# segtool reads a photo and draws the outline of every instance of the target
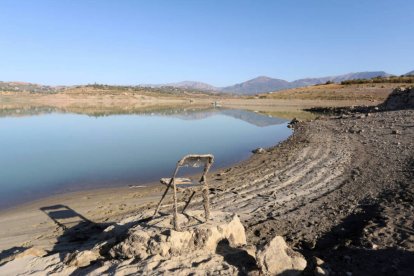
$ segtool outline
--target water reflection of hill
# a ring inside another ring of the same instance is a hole
[[[185,120],[198,120],[217,115],[223,115],[235,118],[257,126],[265,126],[281,124],[287,122],[287,120],[244,110],[198,107],[190,107],[186,106],[182,107],[158,106],[113,108],[86,108],[79,107],[63,108],[43,106],[27,106],[19,108],[6,108],[0,109],[0,117],[11,117],[32,116],[51,113],[67,113],[82,114],[97,117],[115,115],[123,115],[128,114],[158,116],[169,116]]]
[[[281,124],[288,122],[286,119],[278,118],[249,111],[244,110],[230,109],[210,109],[208,110],[195,112],[193,113],[189,112],[184,114],[179,114],[177,117],[188,120],[194,120],[201,119],[220,114],[238,119],[260,127],[265,126]]]

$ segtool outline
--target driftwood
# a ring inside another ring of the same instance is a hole
[[[209,189],[207,181],[206,176],[210,168],[214,161],[214,156],[210,154],[204,155],[189,155],[185,156],[180,160],[178,162],[174,172],[172,178],[163,178],[159,181],[163,184],[167,186],[158,204],[154,213],[155,217],[158,213],[162,203],[170,188],[173,187],[173,196],[174,206],[173,211],[174,229],[179,232],[180,228],[178,222],[177,190],[178,189],[191,189],[192,192],[183,209],[182,212],[183,213],[190,203],[195,193],[197,188],[202,187],[203,204],[205,215],[205,221],[209,220],[210,216]],[[194,183],[188,178],[176,178],[177,174],[180,168],[185,167],[199,167],[204,166],[203,174],[198,182]]]

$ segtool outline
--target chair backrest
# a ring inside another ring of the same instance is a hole
[[[198,155],[191,154],[193,155],[188,155],[184,156],[181,160],[178,161],[176,169],[173,178],[175,178],[178,172],[179,168],[186,167],[198,168],[204,166],[203,171],[203,173],[199,181],[200,185],[201,184],[205,181],[206,175],[214,161],[214,156],[210,154]]]
[[[188,155],[184,156],[180,161],[179,159],[177,166],[182,167],[196,167],[194,168],[200,167],[204,165],[205,169],[211,166],[214,161],[214,156],[210,154],[207,154],[203,155]]]

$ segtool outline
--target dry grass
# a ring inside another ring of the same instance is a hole
[[[301,88],[297,88],[263,94],[259,96],[259,98],[274,99],[286,99],[309,100],[328,100],[341,101],[345,100],[349,101],[384,101],[392,91],[394,89],[401,86],[405,86],[408,84],[390,83],[385,83],[381,84],[354,84],[350,85],[332,84],[310,86]]]

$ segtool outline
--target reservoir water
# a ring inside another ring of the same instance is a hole
[[[177,161],[184,155],[192,153],[198,154],[211,153],[216,157],[213,169],[227,166],[251,156],[251,150],[260,147],[268,147],[286,139],[291,133],[286,120],[247,111],[218,109],[198,110],[185,109],[122,115],[92,116],[68,113],[48,113],[19,116],[8,114],[0,118],[0,209],[54,194],[91,188],[112,187],[149,183],[171,174]]]

